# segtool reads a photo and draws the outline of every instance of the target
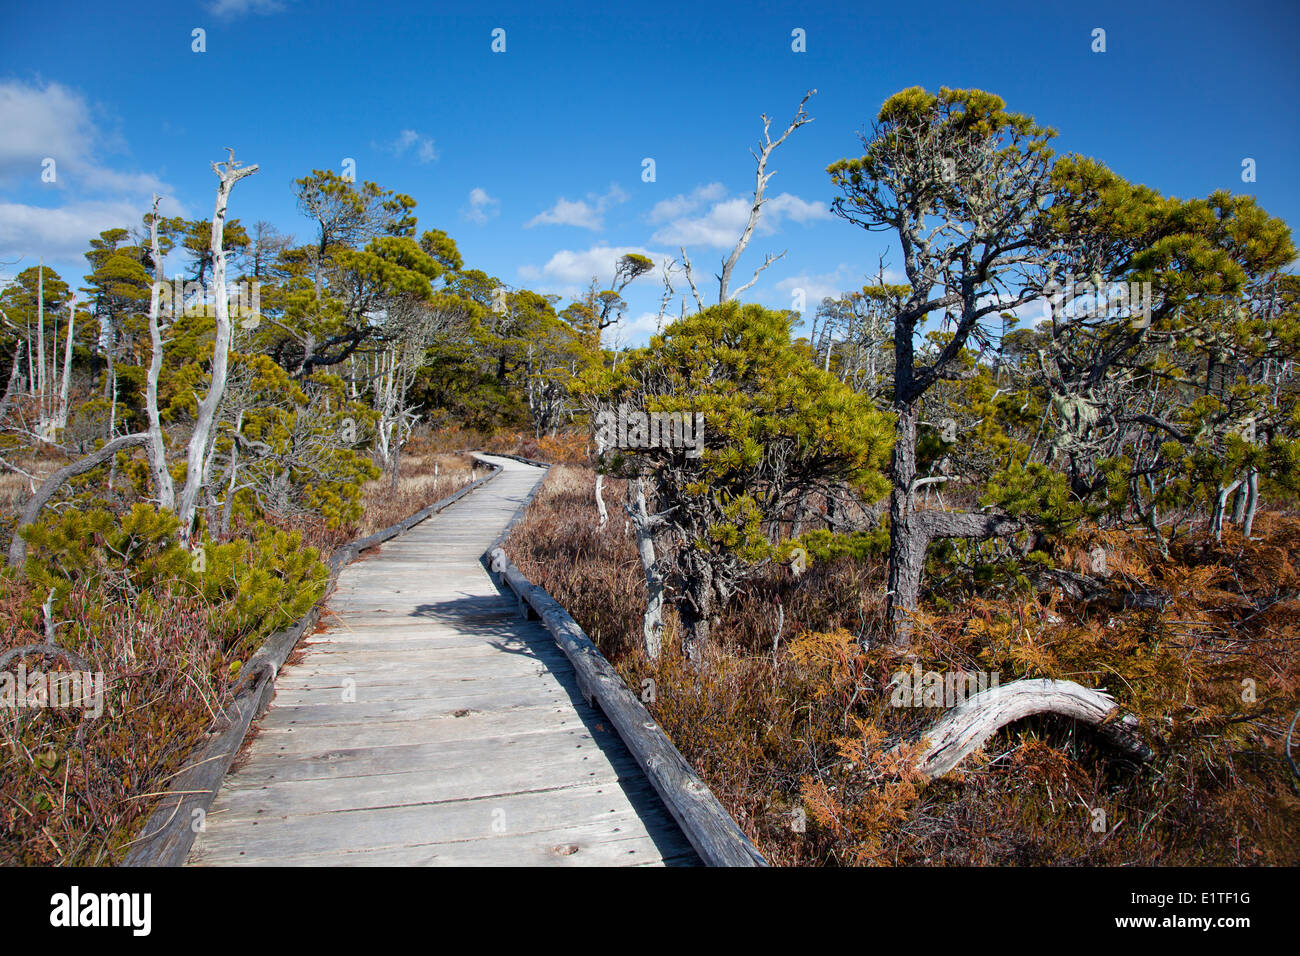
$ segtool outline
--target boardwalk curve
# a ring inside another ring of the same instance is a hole
[[[483,455],[503,472],[467,497],[343,570],[320,622],[326,630],[303,639],[301,659],[279,673],[275,697],[246,753],[223,783],[190,854],[191,865],[692,865],[698,858],[608,721],[583,701],[569,662],[544,628],[519,616],[517,601],[497,589],[479,559],[544,475],[541,469],[509,459]]]

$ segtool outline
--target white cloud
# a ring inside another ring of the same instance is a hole
[[[247,14],[267,15],[279,12],[285,9],[285,4],[279,0],[211,0],[207,5],[208,12],[215,16],[225,19],[234,19]]]
[[[627,193],[616,184],[611,183],[609,190],[603,195],[588,194],[586,200],[571,201],[563,197],[559,198],[553,207],[540,213],[524,225],[527,229],[539,225],[567,225],[598,231],[603,227],[603,215],[610,207],[624,202],[629,198]]]
[[[666,258],[665,254],[652,252],[640,246],[625,246],[613,247],[600,244],[583,251],[562,250],[554,254],[538,273],[536,267],[524,266],[518,271],[522,277],[525,269],[531,269],[537,277],[543,277],[559,281],[584,284],[596,277],[603,281],[612,276],[615,265],[620,257],[631,252],[647,256],[657,263]]]
[[[802,224],[813,221],[833,219],[829,209],[825,203],[818,201],[806,201],[790,193],[783,193],[764,203],[760,226],[760,230],[764,220],[771,216],[771,221],[774,226],[783,218],[788,218],[795,222]]]
[[[412,129],[403,129],[393,141],[382,144],[371,144],[390,153],[396,157],[400,158],[414,147],[416,160],[423,165],[440,158],[432,138]]]
[[[613,327],[616,333],[621,333],[630,342],[644,341],[660,331],[660,320],[657,312],[644,312],[634,318],[625,317],[615,323]],[[677,302],[672,302],[662,321],[664,328],[678,319],[680,315],[672,308]]]
[[[833,272],[816,274],[805,272],[781,280],[774,284],[776,289],[789,294],[792,298],[798,290],[803,290],[807,306],[804,312],[813,314],[824,298],[838,296],[843,293],[860,287],[852,277],[855,271],[845,264],[839,264]]]
[[[48,208],[15,203],[0,203],[0,258],[12,258],[16,255],[33,258],[39,254],[47,260],[80,261],[90,239],[109,228],[138,226],[150,207],[149,201],[84,201],[71,203],[58,208]],[[166,216],[185,215],[184,209],[173,200],[164,200],[159,210]]]
[[[102,132],[92,120],[90,107],[80,93],[56,82],[41,88],[16,81],[0,83],[0,128],[6,132],[0,139],[0,181],[25,181],[40,185],[44,160],[54,160],[55,181],[47,185],[54,188],[79,187],[93,191],[107,191],[146,194],[167,192],[169,187],[151,173],[115,171],[97,163],[93,156],[117,145],[112,137]]]
[[[653,207],[647,217],[650,224],[657,224],[681,217],[696,210],[702,203],[719,200],[725,195],[726,191],[722,183],[715,182],[706,185],[698,186],[689,194],[680,194],[670,199],[660,201]]]
[[[467,220],[481,225],[499,214],[500,199],[490,196],[482,187],[475,187],[470,191],[468,199],[468,206],[461,209],[461,216]]]
[[[59,84],[53,83],[42,89],[15,81],[0,84],[0,127],[6,131],[0,139],[0,178],[24,176],[39,181],[42,158],[50,157],[68,167],[86,156],[95,133],[86,102],[79,94]]]
[[[666,253],[652,251],[640,246],[612,246],[598,244],[586,250],[562,250],[556,253],[542,266],[527,264],[519,267],[517,273],[520,278],[536,285],[538,291],[553,292],[570,299],[578,297],[594,277],[600,283],[607,283],[612,275],[618,259],[631,252],[649,257],[658,265],[670,256]],[[651,280],[643,278],[632,285],[629,290]]]
[[[653,242],[676,246],[703,245],[726,249],[735,245],[749,217],[753,199],[737,197],[714,202],[703,216],[677,216],[652,235]],[[766,200],[755,233],[764,236],[775,234],[786,219],[802,224],[831,218],[831,213],[824,203],[806,201],[790,193],[782,193]],[[675,205],[690,206],[691,197],[679,196],[657,205],[651,214],[671,212]],[[706,189],[712,190],[716,183],[706,187],[698,187],[696,193]]]
[[[89,240],[108,227],[137,227],[155,192],[165,198],[161,206],[166,215],[186,215],[184,207],[174,197],[172,188],[151,172],[108,168],[99,158],[103,153],[124,152],[124,144],[96,123],[85,97],[75,89],[55,83],[39,86],[12,80],[0,84],[0,182],[43,197],[34,203],[11,201],[0,203],[0,258],[44,256],[48,261],[62,256],[79,260]],[[46,158],[53,160],[54,182],[41,181]]]
[[[653,233],[652,241],[677,246],[703,245],[719,248],[733,247],[745,225],[750,211],[750,203],[743,199],[735,198],[714,204],[705,215],[693,218],[685,217],[679,218]]]

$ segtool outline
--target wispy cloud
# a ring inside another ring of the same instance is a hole
[[[247,15],[267,15],[281,12],[286,8],[286,4],[280,0],[211,0],[206,6],[209,13],[219,18],[228,20],[235,19]]]
[[[161,208],[167,216],[185,214],[171,187],[152,172],[108,167],[101,158],[105,153],[125,153],[125,144],[98,124],[83,93],[55,82],[40,86],[13,80],[0,84],[0,184],[23,192],[41,204],[10,201],[0,203],[0,257],[43,255],[79,259],[89,239],[110,227],[138,225],[155,192],[165,198]],[[45,170],[53,174],[51,182],[41,179]]]
[[[698,186],[688,194],[680,194],[670,199],[662,200],[653,207],[647,217],[650,224],[658,224],[682,217],[694,211],[706,202],[716,201],[725,196],[726,190],[722,183],[716,182]]]
[[[460,210],[462,218],[481,225],[499,214],[500,200],[489,195],[486,190],[476,186],[469,192],[468,205]]]
[[[553,291],[573,297],[592,277],[605,282],[611,277],[618,259],[629,252],[647,256],[657,263],[669,257],[666,253],[652,251],[640,246],[609,246],[602,243],[585,250],[559,250],[543,266],[527,265],[521,266],[518,271],[519,277],[527,281],[549,283],[544,291]]]
[[[424,135],[413,129],[403,129],[394,140],[381,144],[371,144],[390,153],[396,157],[400,158],[410,151],[414,150],[415,157],[420,164],[426,164],[439,158],[439,154],[431,137]]]
[[[79,261],[90,240],[109,228],[138,226],[151,204],[142,199],[135,202],[90,200],[71,202],[54,209],[16,203],[0,202],[0,258],[10,259],[20,256],[31,262],[41,255],[47,260]],[[168,199],[159,205],[161,213],[168,216],[185,215],[185,209],[174,200]]]
[[[571,201],[561,196],[551,208],[540,213],[524,225],[529,228],[539,225],[568,225],[597,231],[603,228],[603,218],[606,211],[613,206],[627,201],[629,195],[616,184],[612,184],[604,195],[589,193],[585,200]]]

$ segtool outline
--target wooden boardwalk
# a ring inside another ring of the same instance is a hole
[[[505,470],[469,496],[345,568],[321,620],[327,631],[304,638],[302,660],[281,670],[274,699],[244,756],[225,780],[189,856],[193,865],[696,865],[697,856],[608,722],[582,699],[569,663],[544,627],[520,618],[515,599],[500,593],[478,560],[541,478],[541,470],[509,459],[489,458]]]

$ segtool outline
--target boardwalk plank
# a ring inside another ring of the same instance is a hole
[[[499,476],[444,511],[344,568],[316,633],[304,640],[298,662],[285,666],[276,683],[276,693],[252,743],[214,802],[189,859],[194,865],[696,865],[699,860],[607,720],[583,700],[570,665],[544,629],[519,617],[516,600],[498,592],[478,560],[540,479],[540,470],[508,459],[493,459],[505,468]]]

